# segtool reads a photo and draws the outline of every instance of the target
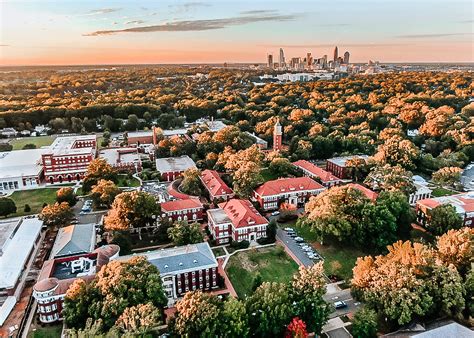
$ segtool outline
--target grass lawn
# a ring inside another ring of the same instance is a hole
[[[217,257],[225,255],[225,252],[223,248],[213,248],[212,250],[216,258]]]
[[[312,243],[317,251],[324,257],[324,266],[326,274],[329,275],[333,274],[332,263],[336,261],[340,263],[341,267],[337,272],[338,276],[346,280],[352,278],[352,268],[354,267],[357,257],[366,256],[361,250],[333,241],[325,240],[324,245],[321,245],[316,235],[307,227],[299,227],[294,223],[292,224],[285,224],[285,227],[291,227],[295,229],[299,236],[303,238],[308,242]]]
[[[13,192],[11,196],[15,203],[17,208],[17,213],[10,216],[23,216],[23,215],[39,213],[41,210],[44,203],[50,204],[55,202],[56,198],[56,191],[59,189],[51,188],[41,188],[43,189],[38,189],[18,191]],[[31,211],[27,213],[24,212],[24,208],[25,204],[29,204]]]
[[[57,338],[61,337],[62,327],[63,329],[62,322],[61,324],[52,326],[38,327],[37,327],[35,331],[33,331],[28,334],[28,338]]]
[[[37,148],[39,148],[43,146],[47,146],[51,145],[55,138],[56,137],[50,136],[40,136],[36,137],[30,137],[18,138],[11,141],[10,143],[13,147],[13,150],[20,150],[27,144],[35,144]]]
[[[459,193],[458,192],[440,187],[436,187],[438,188],[433,189],[432,194],[433,197],[439,197],[451,195]]]
[[[257,249],[240,252],[232,256],[226,269],[228,276],[240,298],[244,298],[252,293],[252,287],[253,281],[257,272],[261,275],[263,281],[274,282],[287,282],[291,280],[293,275],[298,271],[298,265],[283,251],[278,246],[261,249]]]
[[[117,186],[120,187],[138,187],[140,186],[140,182],[135,178],[134,177],[130,177],[127,175],[118,175],[118,179]]]

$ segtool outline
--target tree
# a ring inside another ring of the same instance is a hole
[[[253,190],[261,181],[260,167],[254,162],[244,162],[239,169],[238,169],[232,174],[233,180],[233,185],[234,191],[239,197],[246,198],[250,196]]]
[[[280,221],[286,221],[288,220],[297,218],[297,206],[292,204],[286,203],[285,202],[281,204],[279,209],[280,213]]]
[[[22,149],[24,150],[29,149],[35,149],[37,148],[35,144],[29,143],[27,144],[25,144]]]
[[[133,191],[131,192],[123,192],[116,196],[109,212],[104,219],[104,226],[107,231],[122,230],[127,230],[131,228],[138,228],[153,225],[156,221],[156,215],[160,214],[160,209],[154,197],[147,192],[139,191]]]
[[[375,204],[386,207],[395,218],[397,226],[397,233],[399,238],[408,238],[409,235],[412,228],[411,225],[416,218],[413,208],[409,204],[408,198],[403,192],[399,191],[384,191],[379,194]]]
[[[449,230],[454,229],[459,229],[462,225],[463,221],[460,215],[457,213],[455,208],[452,205],[447,204],[443,205],[440,205],[436,207],[429,212],[429,222],[427,226],[428,230],[435,235],[441,235]]]
[[[461,168],[457,167],[444,167],[433,173],[432,178],[434,183],[444,186],[449,186],[454,187],[459,184],[461,176],[463,170]]]
[[[4,216],[5,217],[9,215],[10,214],[16,213],[17,209],[15,202],[14,203],[13,199],[6,197],[0,197],[0,216]]]
[[[248,316],[244,302],[238,300],[230,296],[224,303],[221,315],[220,316],[220,327],[221,337],[226,337],[231,338],[236,337],[240,337],[244,338],[249,336]]]
[[[297,317],[294,317],[288,326],[285,334],[285,338],[304,338],[308,337],[308,333],[306,329],[306,325],[305,322]]]
[[[29,204],[25,204],[24,208],[24,212],[27,213],[31,212],[31,208]]]
[[[61,226],[65,226],[70,221],[74,214],[71,208],[67,202],[60,203],[56,202],[56,203],[47,206],[43,208],[39,216],[42,221],[47,225],[55,227]]]
[[[194,223],[190,224],[185,221],[178,221],[173,226],[168,229],[168,235],[175,245],[180,246],[190,244],[201,243],[204,239],[204,237],[199,223]]]
[[[93,281],[88,284],[79,278],[71,285],[66,294],[63,315],[68,326],[77,328],[83,327],[88,317],[94,320],[102,319],[104,330],[110,329],[124,312],[128,308],[145,304],[150,304],[161,310],[167,303],[167,299],[164,293],[160,273],[156,267],[147,261],[146,257],[136,256],[126,261],[112,261],[102,267],[95,277]]]
[[[412,173],[399,165],[393,166],[387,164],[374,166],[365,180],[364,183],[371,187],[372,189],[386,191],[401,191],[408,196],[416,190],[412,177]]]
[[[271,220],[268,224],[266,228],[266,237],[269,243],[274,243],[276,239],[277,228],[277,225],[275,220]]]
[[[162,313],[157,307],[150,303],[145,304],[139,304],[135,306],[127,307],[116,321],[115,326],[119,329],[121,333],[134,334],[145,334],[149,332],[152,328],[157,326],[161,324],[161,319]]]
[[[446,266],[452,265],[456,266],[460,271],[464,271],[470,264],[473,256],[474,246],[474,229],[468,227],[464,227],[458,230],[449,230],[444,234],[437,238],[438,257]]]
[[[220,331],[219,321],[220,307],[221,305],[216,296],[202,292],[198,290],[198,291],[187,292],[181,300],[176,305],[176,313],[171,326],[171,331],[177,335],[187,337],[216,337]]]
[[[398,165],[408,169],[412,169],[416,168],[414,161],[419,157],[420,152],[418,148],[409,140],[403,139],[399,136],[393,136],[387,140],[382,144],[378,148],[378,152],[374,156],[375,160],[383,164]]]
[[[117,187],[113,181],[109,180],[100,179],[97,184],[92,187],[91,193],[91,197],[95,206],[99,207],[103,206],[110,207],[114,200],[117,195],[122,191]]]
[[[268,168],[275,176],[280,177],[286,177],[294,172],[294,168],[295,168],[292,164],[287,158],[277,157],[271,160]]]
[[[252,283],[252,288],[251,288],[253,292],[263,283],[263,279],[260,273],[258,272],[254,275]]]
[[[381,252],[385,250],[386,246],[396,241],[397,239],[397,226],[396,219],[387,207],[383,205],[375,205],[367,203],[363,206],[361,217],[362,221],[357,223],[355,227],[355,231],[353,233],[353,239],[354,243],[358,243],[359,246],[369,249],[373,252]]]
[[[88,192],[91,190],[92,186],[97,184],[100,179],[109,180],[116,182],[117,176],[116,172],[108,162],[103,158],[96,158],[89,163],[84,179],[83,186],[83,191]]]
[[[377,313],[373,310],[369,308],[365,307],[356,312],[353,319],[352,324],[352,328],[351,332],[354,337],[374,338],[377,337],[377,329],[378,325],[377,320]]]
[[[272,282],[264,282],[251,296],[246,299],[246,305],[249,321],[250,332],[255,336],[264,337],[270,337],[281,336],[293,316],[294,312],[292,305],[289,287],[285,284]]]
[[[183,174],[183,178],[180,187],[179,187],[181,191],[187,194],[198,196],[202,195],[201,194],[200,171],[196,168],[191,168],[186,170],[185,170]]]
[[[77,202],[76,196],[75,196],[73,188],[69,187],[64,187],[59,189],[56,193],[56,199],[57,203],[60,203],[64,202],[68,203],[69,206],[74,206]]]

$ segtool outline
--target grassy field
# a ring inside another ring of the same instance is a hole
[[[440,187],[436,187],[438,188],[433,189],[432,194],[433,197],[439,197],[453,195],[453,194],[457,194],[458,192]]]
[[[231,257],[226,269],[228,275],[237,293],[240,298],[245,298],[246,295],[250,295],[252,291],[252,287],[255,276],[257,272],[261,275],[263,281],[274,282],[286,282],[290,281],[293,275],[298,269],[298,265],[284,252],[282,247],[269,247],[269,248],[249,250],[237,253]]]
[[[132,177],[131,178],[127,175],[119,175],[118,178],[117,186],[120,187],[137,187],[141,184],[140,183],[136,178]]]
[[[61,324],[52,326],[39,327],[34,331],[33,331],[28,334],[28,338],[57,338],[61,337],[62,329],[62,322]]]
[[[51,145],[55,138],[56,137],[50,136],[40,136],[36,137],[30,137],[18,138],[11,141],[10,143],[13,147],[13,150],[21,150],[27,144],[35,144],[37,148],[38,148]]]
[[[356,248],[327,240],[325,240],[324,245],[321,245],[316,235],[308,227],[299,227],[295,224],[287,225],[285,223],[285,227],[291,227],[295,229],[300,237],[304,238],[308,242],[312,243],[316,250],[325,258],[324,262],[325,274],[330,275],[336,272],[338,276],[346,280],[352,278],[352,268],[354,267],[357,257],[363,256],[367,255],[360,250]],[[337,271],[333,271],[333,265],[338,265],[332,262],[339,262],[340,267]]]
[[[50,204],[55,202],[56,198],[56,191],[59,189],[51,188],[44,188],[40,189],[28,190],[20,191],[16,191],[10,196],[14,201],[17,207],[17,213],[10,216],[23,216],[23,215],[39,213],[41,210],[44,203]],[[29,204],[31,211],[27,213],[24,212],[24,208],[25,204]]]

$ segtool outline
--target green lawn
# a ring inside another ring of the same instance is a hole
[[[212,250],[216,258],[217,257],[225,255],[225,252],[223,248],[213,248]]]
[[[316,235],[307,227],[299,227],[295,224],[285,224],[284,227],[290,227],[294,228],[300,237],[304,238],[307,242],[312,243],[315,248],[324,258],[324,266],[326,274],[330,275],[334,273],[333,266],[338,263],[332,263],[336,261],[340,263],[340,268],[337,272],[338,276],[346,280],[352,279],[352,270],[355,264],[357,257],[366,256],[361,250],[353,247],[341,244],[336,241],[325,240],[324,245],[321,245]]]
[[[38,189],[18,191],[13,192],[11,196],[15,203],[17,208],[17,213],[10,216],[23,216],[23,215],[39,213],[41,210],[44,203],[50,204],[55,202],[56,198],[56,191],[59,189],[53,188],[41,188],[43,189]],[[27,213],[24,212],[24,208],[25,204],[29,204],[31,211]]]
[[[117,186],[120,187],[138,187],[140,186],[140,182],[135,178],[128,175],[118,175],[118,179]]]
[[[436,187],[438,188],[433,189],[432,194],[433,197],[439,197],[451,195],[459,193],[458,192],[440,187]]]
[[[61,337],[62,329],[63,328],[62,323],[57,325],[52,326],[38,327],[33,331],[28,334],[28,338],[57,338]]]
[[[55,138],[56,137],[50,136],[40,136],[36,137],[30,137],[18,138],[11,141],[10,143],[13,147],[13,150],[20,150],[27,144],[35,144],[37,148],[38,148],[51,145]]]
[[[253,281],[257,272],[261,275],[263,281],[274,282],[289,282],[298,269],[298,265],[284,252],[282,247],[278,246],[261,249],[256,249],[240,252],[231,257],[227,266],[226,271],[232,284],[240,298],[244,298],[252,292]]]

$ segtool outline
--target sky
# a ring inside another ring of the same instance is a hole
[[[277,59],[279,48],[283,48],[287,59],[298,56],[304,57],[310,51],[315,58],[331,54],[337,44],[340,56],[346,51],[350,52],[352,62],[366,62],[370,60],[385,62],[474,62],[473,25],[474,0],[300,0],[270,1],[184,0],[129,1],[83,0],[0,0],[0,66],[25,65],[129,64],[253,62],[265,64],[268,53]]]

